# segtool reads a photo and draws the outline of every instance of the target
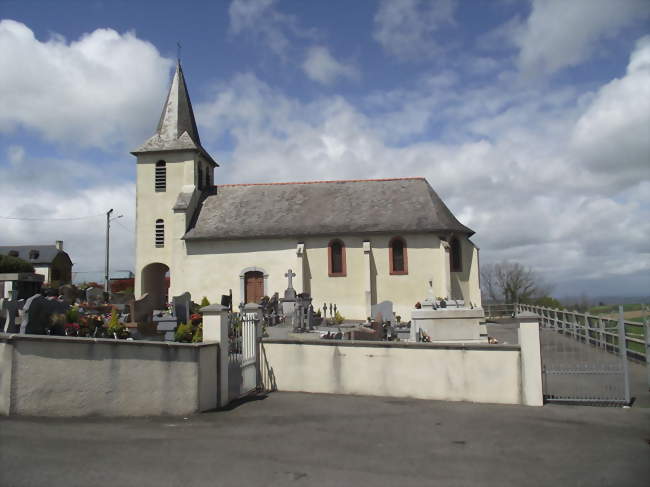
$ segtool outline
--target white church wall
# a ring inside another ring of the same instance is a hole
[[[445,295],[443,278],[445,255],[437,236],[430,234],[399,235],[407,242],[408,275],[389,275],[389,241],[396,235],[343,235],[338,237],[346,245],[346,276],[330,277],[328,273],[328,244],[332,238],[324,237],[206,241],[179,241],[174,250],[170,295],[177,295],[189,290],[196,302],[206,295],[211,302],[217,302],[222,294],[227,294],[232,288],[234,304],[242,301],[240,273],[249,268],[261,269],[267,277],[265,293],[270,295],[277,291],[282,296],[287,284],[285,274],[290,267],[300,278],[295,279],[297,292],[307,291],[315,298],[314,307],[321,308],[324,302],[335,303],[345,318],[364,320],[368,315],[365,299],[363,240],[370,240],[372,249],[371,272],[373,303],[389,300],[393,302],[395,312],[406,319],[415,303],[427,297],[427,280],[433,275],[435,295]],[[298,268],[296,249],[298,242],[304,242],[303,269]]]

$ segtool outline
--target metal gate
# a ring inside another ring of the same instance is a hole
[[[259,316],[257,312],[248,312],[241,306],[239,313],[234,312],[229,314],[229,388],[229,400],[233,400],[249,394],[257,390],[259,385]]]
[[[582,326],[574,321],[558,319],[557,312],[554,320],[545,317],[541,321],[540,335],[544,394],[545,401],[550,402],[578,403],[600,405],[625,405],[630,403],[630,396],[627,360],[625,354],[625,345],[621,349],[621,353],[607,353],[610,347],[600,334],[600,330]],[[619,348],[618,343],[626,344],[622,321],[617,343],[610,345]]]

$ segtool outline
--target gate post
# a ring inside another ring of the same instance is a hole
[[[618,339],[618,350],[622,362],[624,377],[625,405],[629,405],[631,400],[629,382],[629,373],[628,366],[626,333],[624,321],[624,313],[623,306],[619,305]]]
[[[228,381],[229,375],[229,327],[228,308],[219,304],[213,304],[199,309],[203,316],[203,342],[215,342],[219,343],[218,380],[218,407],[225,407],[229,402],[229,385]]]
[[[523,312],[518,317],[520,322],[518,332],[518,339],[520,347],[521,359],[521,374],[522,404],[532,406],[543,406],[543,392],[540,339],[539,320],[537,315],[531,312]]]

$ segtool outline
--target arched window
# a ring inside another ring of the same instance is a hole
[[[459,240],[457,237],[453,237],[450,242],[450,272],[462,272],[462,266],[461,245]]]
[[[408,274],[408,269],[407,248],[405,240],[400,237],[394,237],[389,244],[389,255],[390,275],[401,275]]]
[[[164,247],[164,219],[157,219],[155,225],[155,247],[161,248]]]
[[[155,171],[155,192],[166,192],[166,162],[161,160],[161,161],[156,162]]]
[[[198,178],[197,176],[198,184],[198,189],[202,189],[203,185],[203,170],[201,166],[199,166],[198,169]]]
[[[345,245],[341,240],[337,239],[331,241],[328,245],[328,273],[330,277],[337,277],[346,276],[346,266]]]

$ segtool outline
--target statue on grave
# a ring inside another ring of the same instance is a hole
[[[427,281],[428,289],[428,296],[422,303],[422,307],[436,308],[436,300],[433,287],[434,283],[434,279],[433,276],[430,276]]]

